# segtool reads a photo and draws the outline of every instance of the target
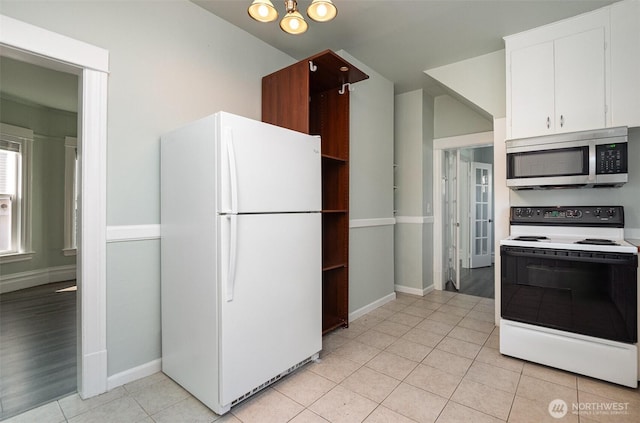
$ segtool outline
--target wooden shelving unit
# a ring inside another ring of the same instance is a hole
[[[349,195],[349,92],[348,85],[367,79],[367,75],[331,51],[327,50],[264,77],[262,81],[262,121],[321,137],[322,160],[323,288],[323,334],[348,324],[348,285]]]

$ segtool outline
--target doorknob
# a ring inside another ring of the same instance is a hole
[[[489,219],[488,222],[491,223],[492,223],[492,219]]]

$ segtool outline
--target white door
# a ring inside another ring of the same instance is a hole
[[[604,28],[597,28],[592,30],[555,40],[555,81],[556,113],[555,126],[556,132],[567,132],[605,127],[605,65]]]
[[[319,138],[239,116],[220,112],[219,116],[220,156],[220,212],[237,213],[311,211],[321,211],[321,159]]]
[[[446,213],[445,234],[445,238],[447,254],[447,272],[448,280],[452,282],[456,289],[460,290],[460,261],[459,256],[460,234],[460,207],[458,199],[460,179],[459,150],[445,151],[445,207]]]
[[[490,266],[492,262],[491,254],[492,240],[492,164],[473,162],[471,168],[472,181],[471,188],[471,227],[472,231],[471,238],[471,268],[483,267]]]
[[[294,213],[290,214],[264,214],[220,216],[221,243],[220,338],[220,402],[224,406],[305,359],[320,351],[322,342],[321,291],[321,215],[317,213]]]
[[[511,138],[517,138],[549,134],[554,133],[554,50],[552,41],[516,50],[511,53],[511,66],[510,70],[511,78]]]

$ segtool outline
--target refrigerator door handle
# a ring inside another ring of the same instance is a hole
[[[229,221],[230,225],[229,246],[229,259],[226,286],[226,301],[229,302],[233,301],[236,269],[237,253],[237,215],[227,215],[226,217]]]
[[[224,132],[225,132],[230,178],[229,177],[231,200],[231,213],[237,213],[238,209],[237,172],[236,160],[234,147],[233,142],[233,135],[232,128],[226,127]]]

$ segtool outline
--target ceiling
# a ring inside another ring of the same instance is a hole
[[[326,49],[344,50],[394,83],[396,94],[422,88],[434,96],[448,92],[422,71],[499,50],[504,48],[502,37],[595,9],[614,2],[608,0],[333,0],[338,9],[337,18],[328,23],[317,23],[307,19],[310,29],[304,34],[296,36],[283,33],[276,22],[265,24],[253,21],[246,12],[251,0],[191,0],[200,6],[298,60],[308,57]],[[77,77],[64,72],[48,71],[35,65],[13,61],[8,51],[0,48],[0,71],[2,96],[69,111],[77,111]],[[272,0],[282,17],[284,9],[283,0]],[[303,16],[311,0],[298,0]],[[18,76],[31,75],[33,83],[21,83]]]
[[[422,88],[434,95],[442,93],[441,88],[423,71],[503,49],[504,45],[502,37],[596,9],[614,2],[613,0],[333,0],[338,10],[337,18],[327,23],[317,23],[307,18],[305,11],[311,0],[298,0],[299,9],[309,24],[309,30],[301,35],[290,35],[281,31],[277,22],[259,23],[249,17],[247,9],[252,0],[191,0],[200,6],[298,60],[303,59],[326,49],[344,50],[394,83],[396,94]],[[271,0],[282,18],[285,9],[283,0]]]

